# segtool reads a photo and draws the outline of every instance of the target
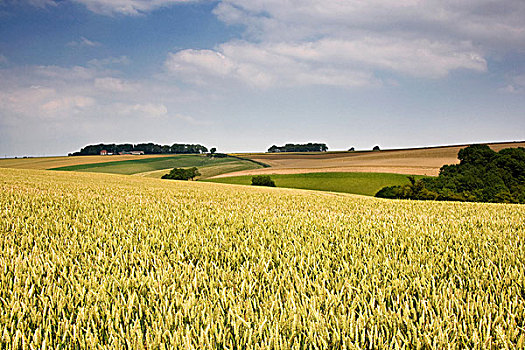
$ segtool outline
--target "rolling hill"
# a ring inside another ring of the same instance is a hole
[[[440,167],[446,164],[454,164],[458,162],[457,155],[460,149],[464,148],[469,145],[450,146],[375,151],[341,152],[303,153],[263,153],[235,154],[238,156],[271,165],[270,167],[247,171],[235,172],[219,175],[220,177],[267,174],[291,174],[325,172],[363,172],[409,174],[415,175],[438,176]],[[511,147],[525,147],[525,141],[518,142],[492,143],[487,144],[496,151]]]
[[[262,166],[252,161],[230,157],[224,158],[210,158],[203,155],[169,154],[171,155],[129,155],[53,157],[6,159],[0,159],[0,168],[30,169],[106,173],[141,176],[159,178],[173,168],[178,167],[198,167],[202,175],[201,178],[215,176],[226,172],[256,169]]]

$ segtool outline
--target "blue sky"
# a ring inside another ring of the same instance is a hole
[[[77,150],[87,144],[106,142],[200,143],[226,152],[263,151],[273,144],[292,142],[326,142],[331,150],[359,149],[407,147],[525,139],[525,3],[521,0],[368,0],[221,0],[0,0],[0,156],[59,155]]]

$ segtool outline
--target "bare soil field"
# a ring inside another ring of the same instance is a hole
[[[263,174],[290,174],[324,172],[368,172],[389,173],[437,176],[441,167],[446,164],[455,164],[459,162],[457,158],[459,150],[468,145],[392,150],[356,152],[297,153],[284,153],[236,154],[238,156],[267,164],[271,167],[223,174],[217,177]],[[493,143],[488,145],[494,150],[498,151],[505,148],[516,147],[525,147],[525,141],[520,142]]]

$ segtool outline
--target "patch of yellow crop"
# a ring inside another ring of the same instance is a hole
[[[31,169],[37,169],[41,170],[67,166],[87,164],[102,163],[120,161],[165,157],[173,156],[173,154],[162,155],[156,154],[158,155],[120,155],[102,156],[98,155],[88,156],[72,156],[68,157],[64,156],[52,157],[40,157],[18,158],[10,158],[0,159],[0,168]]]
[[[525,206],[463,203],[392,201],[356,196],[192,182],[167,181],[127,176],[0,169],[0,342],[3,348],[230,348],[434,348],[522,348],[525,340],[525,219]]]

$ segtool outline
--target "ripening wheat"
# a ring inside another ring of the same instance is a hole
[[[122,176],[0,169],[0,348],[113,348],[117,349],[220,348],[227,349],[244,348],[322,349],[331,348],[523,348],[525,340],[525,206],[462,203],[391,201],[363,197],[294,190],[255,188],[204,183],[176,182]]]

